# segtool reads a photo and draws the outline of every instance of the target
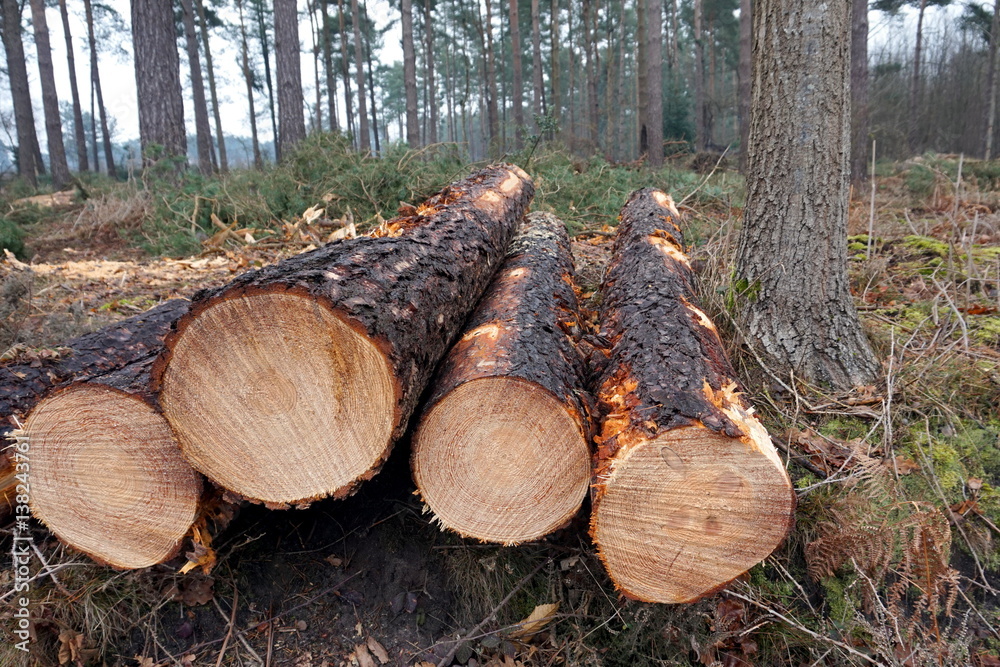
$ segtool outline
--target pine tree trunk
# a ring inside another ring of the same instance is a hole
[[[212,140],[204,84],[202,75],[198,41],[195,28],[195,18],[192,0],[181,0],[182,16],[191,81],[192,99],[195,113],[196,139],[198,154],[198,167],[200,172],[207,175],[212,173]]]
[[[375,236],[331,244],[241,276],[227,286],[197,294],[187,315],[179,322],[154,370],[162,406],[188,460],[217,484],[242,497],[276,506],[305,504],[328,495],[343,496],[377,472],[395,440],[401,436],[434,367],[489,283],[533,194],[533,186],[522,170],[501,164],[452,185],[407,216],[388,222]]]
[[[984,160],[991,160],[993,156],[993,144],[997,105],[997,80],[1000,69],[1000,0],[996,0],[994,7],[990,41],[990,60],[988,74],[988,83],[987,90],[988,100],[986,106],[987,110],[984,155]]]
[[[748,191],[733,283],[739,320],[748,345],[754,345],[770,368],[782,372],[794,371],[796,379],[831,385],[839,390],[872,382],[877,362],[861,328],[849,289],[844,245],[847,229],[850,129],[850,42],[841,38],[850,28],[849,4],[834,2],[815,7],[803,0],[758,0],[754,7],[754,87],[751,108]]]
[[[66,0],[59,0],[60,11],[66,47],[73,113],[74,133],[79,171],[84,172],[89,171],[89,164],[86,137],[82,114],[77,77],[75,67],[75,51],[73,45]]]
[[[69,183],[70,175],[63,141],[61,116],[56,88],[49,35],[45,13],[45,0],[31,0],[30,2],[39,71],[51,174],[54,188],[59,191]]]
[[[336,77],[333,66],[330,21],[331,21],[328,10],[329,0],[320,0],[322,9],[323,31],[323,50],[324,64],[328,94],[328,105],[330,121],[330,132],[339,132],[339,121],[336,100]]]
[[[380,154],[381,150],[380,146],[379,127],[377,116],[377,108],[375,94],[375,87],[373,73],[371,45],[367,35],[364,41],[368,75],[368,86],[369,100],[371,104],[371,111],[372,133],[374,140],[375,150],[376,154]],[[367,10],[365,9],[363,15],[367,25]]]
[[[747,164],[750,118],[751,80],[752,30],[752,0],[740,0],[740,15],[739,32],[740,42],[738,76],[739,80],[738,89],[738,106],[740,149],[739,165],[742,173],[747,174]],[[867,4],[867,0],[854,0],[856,4],[860,1]]]
[[[586,62],[585,69],[587,93],[587,105],[585,115],[587,126],[587,138],[591,144],[591,151],[599,151],[599,105],[597,93],[597,77],[599,68],[596,44],[596,11],[593,5],[594,0],[583,0],[583,34]]]
[[[211,101],[216,132],[216,139],[218,147],[219,169],[222,173],[228,172],[228,159],[217,92],[212,54],[210,47],[210,36],[204,8],[203,0],[194,0],[196,9],[198,14],[202,45],[205,55]]]
[[[868,176],[869,146],[868,83],[868,0],[852,0],[851,41],[851,108],[852,112],[851,155],[851,181],[855,191],[860,191]]]
[[[280,156],[288,156],[297,144],[305,138],[304,103],[301,79],[300,46],[298,30],[297,0],[274,0],[274,14],[276,77],[278,92],[278,112],[279,116],[278,143]]]
[[[564,223],[549,213],[532,213],[522,225],[505,260],[438,371],[413,440],[412,469],[418,491],[440,524],[462,535],[484,541],[512,544],[535,540],[563,526],[577,512],[590,486],[589,399],[585,399],[586,364],[576,345],[580,319],[573,284],[573,264]]]
[[[404,57],[404,78],[406,125],[406,139],[410,149],[416,149],[419,145],[419,128],[417,112],[417,94],[416,69],[413,36],[412,0],[402,0],[402,42]]]
[[[345,101],[348,132],[353,135],[356,135],[354,116],[352,92],[351,88],[349,68],[349,62],[347,46],[347,35],[345,21],[345,12],[343,0],[338,0],[339,37],[341,56],[341,71],[345,92]]]
[[[356,72],[356,81],[358,93],[359,147],[363,153],[370,153],[371,149],[367,111],[367,104],[365,99],[364,62],[360,26],[360,14],[358,6],[358,0],[351,0]]]
[[[540,25],[540,15],[539,0],[531,0],[532,36],[532,64],[533,86],[533,113],[540,118],[546,114],[546,105],[543,82]],[[533,121],[531,125],[537,129],[537,122]]]
[[[562,122],[562,104],[560,86],[560,50],[559,17],[559,0],[551,0],[550,47],[550,76],[552,117],[556,125],[561,128]]]
[[[0,365],[0,415],[4,419],[30,411],[23,427],[31,445],[31,511],[62,540],[101,563],[124,569],[147,567],[172,557],[194,520],[201,489],[200,479],[183,459],[167,421],[158,413],[149,390],[149,370],[172,323],[188,310],[188,301],[174,299],[147,312],[66,342],[69,351],[58,358]],[[114,517],[114,530],[107,530],[108,517]]]
[[[248,113],[251,131],[254,165],[257,170],[263,169],[263,158],[261,153],[256,120],[256,114],[254,100],[253,75],[249,61],[249,50],[243,11],[243,0],[236,0],[236,5],[238,10],[241,42],[241,67],[246,85],[248,105]]]
[[[479,32],[486,60],[488,96],[487,105],[489,132],[489,145],[488,152],[499,148],[498,143],[500,133],[499,126],[498,92],[493,43],[491,5],[489,0],[485,0],[486,15],[484,27]]]
[[[164,157],[177,157],[186,162],[187,148],[182,91],[179,73],[179,58],[176,46],[174,17],[171,4],[156,0],[131,0],[132,35],[139,116],[140,137],[144,159],[151,159],[147,153],[154,146],[161,147]]]
[[[109,127],[106,110],[104,103],[99,68],[92,5],[92,0],[84,0],[89,42],[91,79],[92,84],[96,97],[97,109],[100,116],[105,162],[108,175],[114,178],[117,170],[115,165],[112,142]]]
[[[707,138],[704,61],[704,49],[702,39],[703,0],[694,0],[693,7],[694,69],[694,88],[695,144],[696,150],[703,152],[706,148]]]
[[[637,88],[638,104],[636,116],[637,120],[639,141],[638,148],[640,157],[648,154],[649,146],[649,129],[647,117],[649,103],[648,64],[648,49],[649,45],[648,30],[648,0],[636,0],[637,34]]]
[[[277,118],[274,91],[271,74],[270,58],[271,56],[267,30],[265,20],[264,0],[255,0],[255,7],[258,31],[258,38],[264,63],[265,75],[265,83],[268,95],[268,103],[272,127],[272,134],[276,162],[281,160],[279,128]]]
[[[512,69],[513,86],[512,91],[513,121],[515,125],[515,150],[520,150],[523,146],[523,129],[524,124],[523,101],[523,76],[521,52],[521,45],[518,4],[519,0],[508,0],[511,41]]]
[[[424,21],[426,41],[426,65],[428,100],[428,122],[427,143],[435,145],[438,141],[438,109],[436,92],[434,58],[434,26],[431,13],[431,0],[424,0]]]
[[[911,76],[910,95],[910,108],[907,116],[909,127],[908,138],[910,151],[916,153],[922,150],[922,145],[918,140],[921,116],[919,106],[921,99],[922,77],[921,72],[923,44],[923,23],[928,0],[920,0],[916,30],[916,36]]]
[[[35,150],[37,139],[25,58],[21,36],[21,9],[17,0],[2,0],[2,32],[12,99],[14,110],[18,144],[17,160],[19,174],[33,186],[37,186],[37,174],[42,172],[41,166],[36,160]]]
[[[647,119],[649,127],[649,140],[648,159],[650,167],[659,168],[663,163],[663,100],[662,81],[663,77],[662,58],[662,0],[647,0],[649,9],[647,34],[648,38],[647,56],[649,65],[648,80],[649,89]]]
[[[695,276],[684,253],[678,215],[670,197],[655,189],[633,192],[621,213],[611,260],[602,285],[601,337],[612,342],[609,350],[595,352],[600,360],[595,387],[600,428],[593,476],[591,534],[613,582],[627,596],[648,602],[679,603],[692,601],[717,590],[768,556],[785,538],[793,522],[795,493],[773,443],[741,393],[714,324],[696,306]]]

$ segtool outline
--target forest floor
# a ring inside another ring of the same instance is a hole
[[[729,313],[739,295],[729,283],[743,196],[741,178],[722,168],[702,176],[679,161],[658,174],[552,154],[538,157],[536,208],[563,216],[574,236],[578,280],[590,307],[607,261],[615,213],[630,190],[652,183],[680,200],[704,305],[715,320],[748,391],[788,464],[798,497],[796,529],[769,559],[715,596],[687,606],[650,605],[622,599],[605,577],[586,532],[586,508],[570,526],[531,546],[500,547],[463,540],[434,526],[413,492],[406,440],[398,443],[384,470],[353,497],[316,503],[307,510],[276,512],[245,506],[214,544],[219,561],[210,573],[177,574],[183,558],[140,572],[112,572],[63,547],[40,526],[34,531],[43,561],[32,585],[34,639],[29,665],[286,665],[295,667],[437,664],[458,645],[455,662],[469,666],[835,664],[1000,665],[1000,165],[930,155],[900,164],[878,165],[874,205],[867,192],[855,193],[846,243],[853,290],[867,332],[884,364],[880,382],[847,395],[834,395],[774,373],[743,347]],[[376,201],[415,201],[470,168],[441,157],[429,167],[409,165],[406,154],[390,166],[404,175],[390,183],[384,165],[339,164],[341,182],[361,183],[338,190],[326,183],[281,204],[284,208],[273,217],[251,219],[228,210],[244,195],[236,193],[241,174],[219,182],[198,182],[171,199],[147,184],[109,187],[84,202],[38,208],[12,204],[6,220],[18,224],[19,258],[0,260],[0,354],[13,347],[46,347],[169,299],[228,281],[235,274],[375,224],[384,216]],[[21,664],[13,648],[10,568],[0,569],[0,666]],[[278,212],[279,179],[309,183],[308,176],[276,172],[245,190]],[[553,620],[531,634],[517,628],[539,605],[559,604]]]

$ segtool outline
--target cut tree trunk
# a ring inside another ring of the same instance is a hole
[[[441,524],[465,536],[485,541],[515,544],[541,537],[561,527],[578,511],[590,484],[589,409],[583,397],[587,369],[575,341],[579,323],[569,243],[563,223],[550,214],[533,213],[523,225],[503,265],[443,363],[414,438],[412,468],[418,490]]]
[[[0,368],[0,409],[5,420],[30,409],[22,434],[29,446],[32,512],[64,542],[106,565],[126,569],[150,566],[172,557],[194,521],[201,490],[201,480],[184,459],[167,422],[159,413],[149,391],[149,369],[172,322],[188,309],[188,301],[169,301],[148,312],[67,342],[67,350],[59,358],[8,364]]]
[[[516,167],[493,166],[451,186],[406,216],[391,221],[374,236],[329,245],[239,277],[226,287],[197,294],[190,311],[167,338],[165,351],[154,369],[163,410],[177,434],[184,453],[195,468],[237,496],[275,506],[302,505],[326,496],[345,497],[359,482],[374,475],[401,434],[430,375],[491,279],[534,192],[529,177]]]
[[[628,596],[650,602],[678,603],[691,601],[715,591],[769,555],[791,528],[795,500],[790,481],[767,433],[740,392],[713,323],[695,305],[694,275],[683,252],[677,212],[669,195],[646,188],[633,194],[623,208],[612,259],[603,284],[602,335],[611,345],[595,386],[600,424],[595,461],[591,533],[613,582]]]

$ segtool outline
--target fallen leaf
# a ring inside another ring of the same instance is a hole
[[[894,459],[894,466],[900,475],[908,475],[915,471],[920,470],[920,465],[912,460],[896,456]]]
[[[214,598],[214,578],[202,575],[195,575],[184,580],[180,583],[178,592],[172,598],[178,600],[189,606],[198,606],[206,604]]]
[[[376,667],[374,659],[365,644],[357,644],[354,649],[353,655],[360,667]]]
[[[330,564],[335,567],[340,567],[343,563],[343,559],[339,557],[331,555],[324,560]]]
[[[59,636],[59,644],[58,657],[60,665],[65,665],[71,663],[82,664],[81,654],[84,639],[83,635],[72,630],[68,629],[62,631]]]
[[[969,490],[974,492],[978,491],[982,488],[983,482],[981,479],[972,477],[968,479],[966,483]]]
[[[373,637],[369,636],[367,642],[367,646],[370,652],[378,659],[381,664],[385,664],[389,662],[389,655],[383,646]]]
[[[181,661],[181,667],[193,667],[196,659],[196,655],[192,654],[182,656]]]
[[[527,639],[541,631],[547,625],[552,621],[559,608],[559,602],[550,604],[537,605],[528,617],[519,623],[520,628],[511,632],[509,636],[512,638],[518,638]]]

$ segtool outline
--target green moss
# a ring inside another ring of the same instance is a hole
[[[931,237],[919,235],[910,235],[903,238],[902,242],[905,247],[920,253],[937,255],[940,257],[946,257],[949,251],[949,245]]]
[[[821,580],[820,584],[824,590],[826,602],[829,610],[829,618],[841,628],[851,624],[856,615],[856,605],[848,592],[849,584],[838,577],[828,577]]]
[[[985,247],[977,247],[972,250],[973,259],[977,261],[995,261],[1000,259],[1000,246],[989,246]]]
[[[992,316],[991,317],[973,318],[969,318],[972,337],[977,341],[984,344],[993,346],[1000,345],[1000,317]]]
[[[850,440],[858,438],[863,438],[867,433],[869,429],[868,425],[862,420],[849,417],[838,417],[827,422],[818,429],[820,433],[829,437],[841,440]]]

